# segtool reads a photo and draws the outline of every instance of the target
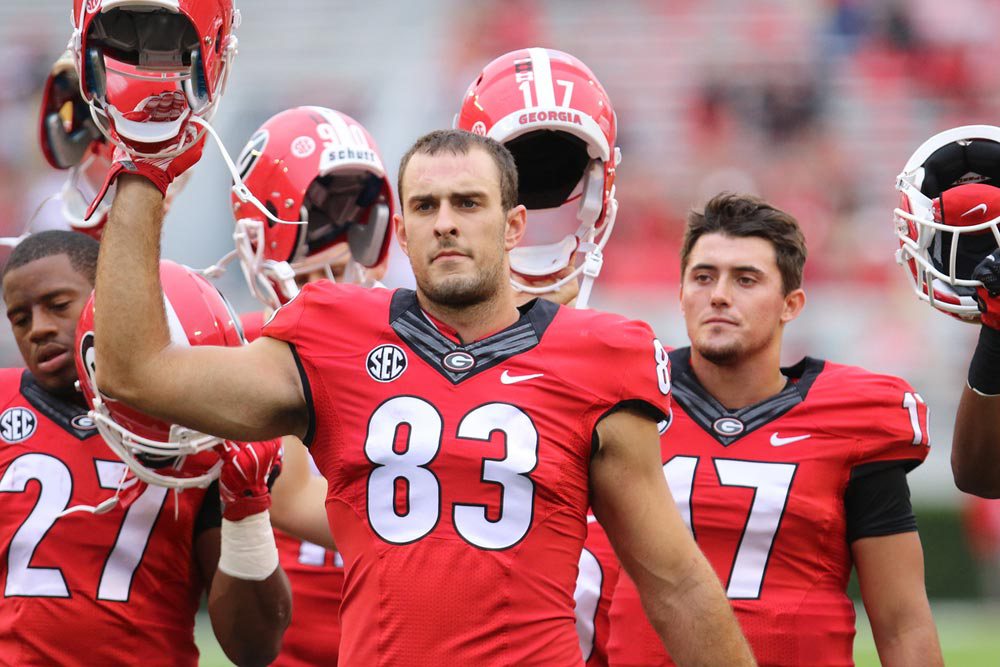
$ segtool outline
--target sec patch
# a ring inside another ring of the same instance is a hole
[[[8,443],[16,443],[24,441],[33,435],[37,426],[37,417],[31,410],[21,407],[14,407],[6,409],[0,416],[0,439]]]

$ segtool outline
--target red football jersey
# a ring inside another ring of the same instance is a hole
[[[623,401],[646,406],[654,416],[668,411],[668,359],[647,325],[604,313],[567,309],[539,300],[524,308],[516,324],[465,346],[422,312],[412,290],[373,290],[321,282],[308,285],[265,324],[263,334],[292,343],[313,417],[305,441],[329,485],[327,512],[345,563],[340,660],[346,665],[582,665],[574,624],[573,589],[586,529],[589,466],[595,425]]]
[[[0,665],[72,666],[158,664],[197,666],[198,654],[194,640],[194,620],[204,586],[193,553],[192,534],[206,491],[196,488],[176,495],[161,487],[148,486],[125,510],[119,505],[100,516],[82,511],[59,517],[64,510],[81,505],[94,506],[113,495],[125,468],[100,437],[83,407],[56,399],[35,384],[29,372],[20,369],[0,369],[0,493],[0,584],[5,594],[0,609]]]
[[[612,597],[620,574],[620,565],[605,532],[592,514],[588,516],[588,526],[584,549],[581,553],[577,582],[574,595],[577,631],[584,660],[587,667],[609,667],[607,645],[609,634],[609,614]]]
[[[340,640],[339,614],[344,576],[342,555],[315,544],[295,538],[278,530],[274,530],[279,556],[279,561],[289,580],[293,598],[293,612],[291,622],[283,636],[281,652],[272,664],[276,667],[308,667],[314,665],[336,666]],[[263,312],[244,313],[240,317],[246,339],[251,342],[260,336],[264,320]]]
[[[927,406],[904,380],[809,358],[784,372],[790,379],[784,390],[773,398],[729,412],[703,389],[689,367],[689,349],[671,351],[674,406],[672,420],[661,441],[665,475],[680,511],[725,588],[745,634],[761,665],[851,665],[856,612],[846,592],[852,564],[844,496],[854,473],[898,464],[908,470],[922,462],[928,453]],[[612,665],[673,665],[643,613],[634,584],[623,574],[612,601],[609,651]]]

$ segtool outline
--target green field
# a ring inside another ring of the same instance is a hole
[[[997,667],[1000,663],[1000,606],[991,607],[960,603],[936,603],[933,609],[938,626],[946,664],[950,667]],[[219,649],[209,628],[207,615],[199,614],[197,637],[202,653],[200,664],[204,667],[219,667],[231,665]],[[858,617],[858,634],[855,645],[855,655],[858,667],[874,667],[880,665],[864,612],[859,608]]]

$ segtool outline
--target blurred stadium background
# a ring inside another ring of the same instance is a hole
[[[325,105],[347,112],[369,127],[393,173],[402,153],[419,134],[451,123],[466,87],[486,62],[510,49],[541,44],[570,52],[588,64],[607,88],[618,114],[623,161],[617,179],[621,209],[593,306],[646,319],[670,345],[687,344],[677,304],[678,250],[685,211],[722,189],[756,192],[799,217],[809,242],[806,313],[787,331],[786,362],[811,354],[907,377],[932,407],[932,455],[910,478],[927,557],[927,576],[950,665],[1000,665],[1000,606],[1000,512],[993,503],[967,512],[967,499],[953,486],[948,462],[952,421],[977,331],[920,305],[893,259],[894,178],[912,151],[929,135],[957,124],[1000,123],[1000,93],[996,81],[1000,3],[989,0],[627,0],[611,3],[592,0],[442,0],[409,2],[332,0],[240,0],[239,54],[215,125],[234,157],[257,125],[278,110],[301,104]],[[59,225],[57,203],[44,200],[59,190],[65,175],[47,168],[36,145],[38,94],[51,62],[60,54],[71,31],[70,0],[5,0],[0,9],[0,236],[19,235],[41,204],[33,229]],[[229,178],[215,149],[210,148],[168,216],[164,255],[196,267],[208,266],[230,249]],[[219,282],[239,311],[256,307],[235,270]],[[7,327],[0,326],[0,364],[21,365]],[[404,258],[396,253],[387,282],[394,286],[412,283]],[[871,642],[861,629],[859,664],[874,664]],[[963,511],[979,529],[971,543],[963,530]]]

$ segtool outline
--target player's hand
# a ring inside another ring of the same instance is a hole
[[[1000,250],[996,250],[979,263],[973,272],[972,278],[981,282],[982,286],[977,288],[977,301],[981,315],[981,320],[983,324],[993,329],[1000,330]]]
[[[519,307],[537,297],[562,305],[573,307],[580,290],[579,279],[569,281],[553,292],[537,295],[515,289],[515,303]],[[575,267],[569,266],[552,276],[541,279],[528,277],[512,271],[513,277],[519,282],[532,287],[542,287],[555,282],[563,278],[573,271]]]
[[[263,442],[247,443],[238,443],[227,440],[216,448],[224,462],[220,472],[219,483],[220,495],[223,505],[223,517],[230,521],[238,521],[252,515],[262,513],[271,506],[270,486],[280,473],[282,453],[280,438]]]

